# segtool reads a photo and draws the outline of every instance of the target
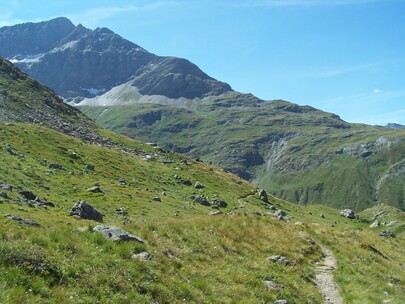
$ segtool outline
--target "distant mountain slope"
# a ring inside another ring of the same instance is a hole
[[[142,140],[155,141],[167,148],[211,162],[254,182],[281,198],[301,204],[320,203],[339,208],[349,207],[359,211],[380,202],[405,210],[405,131],[403,130],[347,123],[334,114],[326,113],[310,107],[302,107],[283,101],[262,101],[250,95],[231,93],[220,97],[214,97],[198,101],[162,100],[166,105],[159,104],[157,100],[140,99],[141,103],[110,106],[81,106],[81,110],[102,125],[125,135]]]
[[[308,106],[300,106],[284,101],[264,101],[250,94],[243,94],[232,91],[228,85],[213,79],[187,60],[171,57],[158,57],[104,28],[92,31],[81,26],[74,26],[65,17],[37,24],[32,23],[0,29],[0,53],[6,53],[10,59],[32,76],[49,85],[67,101],[78,106],[87,115],[103,126],[131,137],[148,141],[155,141],[166,148],[211,162],[254,182],[282,198],[301,204],[320,203],[336,207],[351,207],[357,211],[379,203],[389,204],[405,210],[405,130],[346,123],[336,115],[318,110]],[[26,46],[17,49],[13,52],[2,46],[11,42],[23,31],[32,32],[34,36],[47,30],[52,32],[60,29],[61,34],[52,36],[54,40],[38,43],[41,47]],[[35,49],[43,53],[32,56]]]
[[[80,100],[85,97],[91,97],[105,92],[118,85],[126,82],[132,77],[140,93],[145,95],[150,94],[167,96],[171,98],[185,97],[189,98],[202,97],[220,94],[231,90],[230,86],[211,78],[190,62],[184,59],[172,57],[160,57],[150,53],[137,45],[124,39],[106,28],[98,28],[94,31],[86,28],[81,25],[75,26],[66,18],[59,18],[38,23],[29,23],[0,28],[0,55],[7,58],[35,79],[54,89],[57,94],[69,100]]]

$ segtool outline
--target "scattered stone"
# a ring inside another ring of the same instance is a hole
[[[152,255],[145,251],[144,252],[140,252],[142,253],[132,255],[132,257],[131,258],[135,260],[139,260],[144,261],[152,260]]]
[[[170,259],[175,258],[175,256],[169,251],[164,251],[163,254],[164,255]]]
[[[161,202],[162,201],[160,197],[154,197],[152,200],[154,201]]]
[[[216,206],[217,206],[221,208],[226,208],[228,204],[224,201],[219,199],[214,199],[212,202],[213,205]]]
[[[11,191],[13,190],[13,186],[5,184],[5,183],[0,182],[0,189],[3,189],[7,191]]]
[[[124,184],[126,184],[126,180],[123,178],[119,178],[119,183]]]
[[[205,196],[199,195],[194,198],[194,202],[200,204],[204,206],[209,206],[211,205],[208,201]]]
[[[268,289],[278,289],[278,286],[274,281],[266,280],[262,282],[264,283],[264,286]]]
[[[0,197],[7,199],[8,197],[7,193],[4,192],[0,192]]]
[[[102,222],[103,220],[103,214],[92,206],[86,201],[80,201],[75,204],[72,208],[70,212],[71,217],[72,216],[76,216],[80,218],[85,219],[93,220],[98,222]]]
[[[47,166],[51,169],[61,170],[65,170],[65,168],[60,164],[49,164],[49,166]]]
[[[264,189],[260,189],[262,190],[259,190],[258,194],[260,198],[263,202],[268,203],[268,197],[266,191]]]
[[[94,165],[88,164],[86,168],[88,169],[86,170],[93,171],[95,170],[95,166]]]
[[[321,219],[322,218],[325,218],[324,214],[320,214]]]
[[[395,238],[395,234],[393,232],[386,230],[382,230],[384,231],[381,231],[379,235],[383,237],[388,237]]]
[[[285,300],[278,300],[274,301],[274,304],[287,304],[289,303]]]
[[[29,200],[36,200],[37,198],[37,196],[30,191],[24,190],[22,191],[20,191],[19,194],[20,194],[25,198]]]
[[[387,222],[386,227],[388,227],[393,226],[399,222],[395,221],[392,221],[388,223]]]
[[[98,186],[94,186],[92,187],[87,189],[87,191],[95,193],[103,193],[102,189]]]
[[[302,222],[294,222],[296,223],[294,224],[300,226],[305,224]]]
[[[340,215],[347,218],[352,219],[356,218],[355,217],[354,211],[351,209],[344,209],[340,211]]]
[[[36,226],[37,227],[41,226],[40,224],[32,220],[26,219],[23,218],[18,216],[6,215],[7,218],[12,220],[19,221],[20,223],[32,226]]]
[[[380,222],[377,220],[376,220],[368,227],[372,228],[376,228],[380,226]]]
[[[198,189],[202,189],[205,188],[205,185],[201,184],[203,183],[197,182],[196,182],[194,186],[194,188]]]
[[[288,213],[285,211],[281,210],[277,210],[274,214],[274,216],[278,216],[276,217],[280,216],[284,217],[288,216]]]
[[[283,256],[277,255],[276,256],[272,256],[266,259],[269,261],[276,262],[284,263],[282,264],[287,265],[291,264],[291,260]]]
[[[208,215],[219,215],[224,213],[221,211],[212,211],[208,213],[210,214]]]
[[[114,211],[119,215],[124,216],[128,215],[128,212],[124,210],[126,209],[124,208],[119,208]]]
[[[185,179],[182,183],[187,186],[191,186],[192,184],[192,183],[189,179]]]
[[[113,241],[136,241],[140,243],[144,243],[144,240],[121,229],[113,226],[101,225],[99,225],[93,228],[94,233],[95,232],[101,232],[106,239],[109,239]]]

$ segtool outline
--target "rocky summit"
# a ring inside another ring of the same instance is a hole
[[[0,55],[8,59],[37,80],[53,89],[59,95],[68,100],[79,101],[86,97],[93,97],[106,92],[118,85],[131,81],[131,86],[141,94],[146,95],[162,95],[171,98],[191,98],[222,94],[231,90],[230,86],[211,78],[190,62],[184,59],[173,57],[161,57],[150,53],[136,44],[124,39],[107,28],[88,29],[81,25],[76,26],[66,18],[58,18],[38,23],[28,23],[0,28]]]

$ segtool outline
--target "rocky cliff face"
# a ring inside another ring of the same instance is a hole
[[[29,23],[8,27],[0,28],[0,56],[5,57],[15,64],[32,77],[55,90],[56,93],[67,100],[79,101],[84,98],[94,97],[108,91],[114,87],[133,79],[132,85],[143,95],[160,95],[172,98],[200,98],[208,96],[221,94],[232,90],[229,85],[215,80],[204,73],[196,66],[185,59],[170,57],[160,57],[150,53],[139,46],[125,39],[105,28],[98,28],[93,31],[80,25],[74,26],[67,18],[59,18],[49,21],[37,23]]]

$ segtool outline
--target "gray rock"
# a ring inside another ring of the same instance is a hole
[[[187,186],[191,186],[192,184],[192,182],[188,179],[184,179],[186,180],[182,181],[183,184]]]
[[[0,192],[0,197],[5,198],[7,199],[8,197],[7,193],[3,192]]]
[[[388,227],[393,226],[397,224],[399,222],[397,221],[392,221],[388,223],[387,222],[386,227]]]
[[[0,182],[0,189],[7,190],[7,191],[11,191],[13,190],[13,186]]]
[[[161,202],[162,201],[160,197],[154,197],[152,200],[154,201]]]
[[[99,225],[93,228],[93,232],[98,232],[102,233],[105,238],[114,241],[136,241],[140,243],[144,243],[144,240],[121,229],[113,226],[101,225]]]
[[[37,198],[37,196],[33,193],[32,192],[27,190],[22,190],[24,191],[20,191],[19,194],[23,196],[25,198],[29,200],[36,200]]]
[[[265,190],[264,189],[260,189],[262,190],[259,190],[258,194],[260,198],[263,202],[268,203],[268,196]]]
[[[226,208],[228,204],[224,201],[219,199],[215,199],[212,201],[212,205],[217,206],[221,208]]]
[[[284,217],[288,216],[288,213],[285,211],[281,210],[277,210],[274,214],[274,216],[279,217],[279,216]]]
[[[208,215],[219,215],[224,213],[221,211],[212,211],[208,213],[210,214]]]
[[[264,282],[263,280],[264,286],[268,289],[277,289],[278,287],[278,285],[274,282],[269,280],[265,280]]]
[[[95,166],[94,165],[88,164],[86,168],[88,169],[86,170],[93,171],[95,170]]]
[[[274,304],[287,304],[289,303],[285,300],[278,300],[274,301]]]
[[[382,230],[384,231],[381,231],[379,235],[383,237],[388,237],[395,238],[395,234],[393,232],[386,230]]]
[[[124,209],[126,208],[119,208],[114,211],[119,215],[124,216],[128,215],[128,212]]]
[[[202,189],[205,188],[205,185],[201,184],[203,183],[197,182],[196,182],[194,186],[194,188],[198,189]]]
[[[344,209],[340,211],[340,215],[347,218],[352,219],[356,218],[355,217],[354,211],[351,209]]]
[[[66,169],[62,166],[64,165],[58,164],[49,164],[48,168],[49,167],[51,169],[61,170],[65,170]]]
[[[124,184],[126,184],[126,180],[123,178],[119,178],[119,183]]]
[[[277,255],[273,256],[270,257],[266,259],[269,261],[276,262],[284,263],[282,264],[287,265],[291,264],[291,260],[283,256]]]
[[[204,206],[210,206],[210,204],[206,198],[207,197],[205,197],[201,195],[198,196],[197,195],[194,199],[194,202],[200,204]]]
[[[95,193],[103,193],[102,189],[98,186],[94,186],[92,187],[87,189],[87,191]]]
[[[368,227],[372,228],[376,228],[380,226],[380,222],[377,220],[376,220]]]
[[[33,226],[39,227],[40,225],[40,224],[32,220],[26,219],[23,218],[18,216],[6,215],[6,217],[12,220],[19,221],[20,223],[28,225]]]
[[[152,260],[152,255],[145,251],[144,252],[140,252],[142,253],[132,255],[132,257],[131,258],[135,260],[141,260],[143,261]]]
[[[92,206],[86,201],[80,201],[75,204],[72,208],[70,212],[70,215],[75,216],[77,216],[83,219],[87,219],[92,220],[99,222],[103,222],[103,214],[95,208]]]

